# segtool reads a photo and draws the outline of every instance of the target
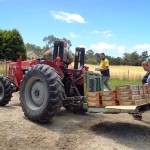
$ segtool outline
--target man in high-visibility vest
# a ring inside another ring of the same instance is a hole
[[[109,84],[110,76],[109,64],[109,60],[106,58],[104,53],[102,53],[100,54],[100,58],[101,62],[100,60],[100,65],[99,69],[96,70],[100,71],[102,79],[102,85],[104,89],[104,85],[108,90],[111,90],[111,88]]]

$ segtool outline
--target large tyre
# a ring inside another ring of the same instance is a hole
[[[25,115],[27,117],[32,121],[42,123],[50,121],[56,113],[61,106],[61,100],[63,99],[64,93],[64,88],[60,77],[53,68],[47,65],[42,64],[31,67],[30,69],[25,75],[21,83],[20,92],[20,99],[22,108]]]
[[[11,83],[7,77],[3,75],[0,75],[0,106],[4,106],[9,103],[10,99],[11,101],[12,93],[12,88]]]

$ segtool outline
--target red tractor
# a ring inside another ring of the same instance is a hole
[[[34,122],[44,123],[50,121],[54,116],[58,112],[62,106],[66,108],[67,111],[75,113],[94,112],[115,113],[123,113],[136,114],[140,112],[148,111],[150,108],[150,103],[149,99],[144,99],[138,100],[136,105],[130,106],[120,106],[116,102],[116,98],[114,99],[116,104],[108,104],[109,100],[105,105],[101,105],[100,100],[103,102],[102,100],[103,96],[100,98],[100,91],[102,92],[102,86],[101,77],[99,73],[95,73],[88,71],[88,67],[84,66],[85,49],[77,47],[75,53],[75,59],[73,68],[68,68],[68,63],[63,61],[64,47],[64,43],[59,41],[54,42],[53,60],[51,61],[46,59],[40,60],[32,60],[22,61],[22,58],[20,57],[17,62],[0,61],[0,106],[5,106],[11,99],[13,91],[14,92],[20,91],[20,101],[24,115]],[[104,91],[106,98],[109,91]],[[87,96],[92,93],[92,98]],[[93,103],[94,99],[96,101]],[[107,97],[110,98],[110,96]]]
[[[68,111],[76,113],[82,113],[87,111],[87,107],[83,108],[83,102],[85,97],[83,79],[83,75],[85,71],[88,71],[88,67],[84,66],[85,48],[76,47],[75,57],[74,68],[67,68],[68,63],[63,61],[64,47],[64,43],[61,41],[55,41],[54,44],[53,61],[45,59],[39,60],[32,60],[22,61],[21,56],[17,62],[6,62],[4,66],[7,71],[5,75],[0,74],[0,106],[5,106],[11,99],[13,91],[14,92],[20,91],[20,100],[21,106],[26,117],[35,122],[47,122],[51,120],[56,113],[63,105]]]

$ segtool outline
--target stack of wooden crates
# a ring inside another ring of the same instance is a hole
[[[88,106],[91,106],[94,107],[92,106],[97,107],[101,106],[100,95],[99,97],[99,92],[87,92],[87,102]]]
[[[142,85],[123,85],[125,86],[120,86],[116,87],[117,94],[117,98],[119,102],[119,105],[141,105],[147,103],[149,103],[150,95],[150,88],[146,86]]]
[[[112,90],[108,91],[102,91],[98,92],[100,93],[100,99],[102,106],[114,106],[118,104],[116,92],[116,90]]]
[[[98,107],[107,106],[124,105],[126,106],[131,105],[140,105],[148,103],[150,103],[150,87],[148,87],[141,85],[124,85],[122,86],[118,86],[113,90],[107,91],[103,91],[87,92],[87,102],[89,107]]]

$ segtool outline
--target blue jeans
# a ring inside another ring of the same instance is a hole
[[[111,88],[108,82],[109,82],[110,78],[111,77],[105,76],[102,75],[101,77],[102,81],[102,90],[104,90],[104,86],[109,90],[111,90]]]

